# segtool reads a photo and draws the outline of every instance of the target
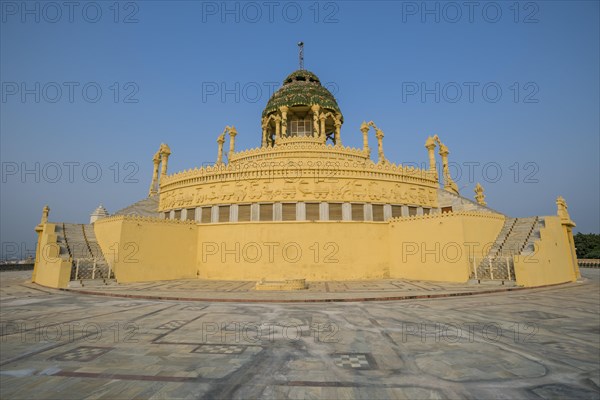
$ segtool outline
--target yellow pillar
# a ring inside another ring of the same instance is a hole
[[[382,139],[383,141],[384,134],[382,130],[376,128],[376,136],[378,143],[378,162],[381,163],[385,163],[385,159],[384,155],[383,146]]]
[[[229,130],[230,141],[229,145],[229,156],[227,157],[231,157],[233,155],[235,147],[235,138],[237,135],[237,131],[233,125]]]
[[[154,156],[153,159],[153,174],[151,183],[149,191],[149,196],[151,196],[157,194],[157,187],[156,189],[158,179],[158,175],[160,159],[160,155],[158,151]]]
[[[265,121],[268,119],[264,118],[262,120],[262,136],[261,147],[266,147],[267,145],[267,131],[268,123]]]
[[[281,115],[281,136],[283,137],[287,137],[287,113],[289,109],[287,106],[282,106],[279,108]]]
[[[326,135],[325,124],[326,118],[325,113],[321,113],[319,117],[320,123],[320,135],[322,136],[322,140],[324,144],[326,141]]]
[[[161,144],[160,150],[161,162],[161,168],[162,166],[161,172],[161,176],[167,174],[168,158],[170,156],[171,152],[169,147],[165,144]]]
[[[429,163],[429,170],[437,176],[437,171],[434,152],[436,145],[434,138],[430,136],[427,139],[425,146],[428,151]]]
[[[277,115],[277,116],[274,117],[276,130],[275,133],[275,141],[276,145],[280,140],[281,136],[281,117]]]
[[[218,151],[216,164],[219,165],[223,164],[222,163],[223,155],[223,145],[225,141],[224,134],[225,136],[225,132],[223,132],[217,139],[218,147]]]
[[[363,148],[365,152],[369,152],[370,151],[368,143],[368,137],[369,125],[365,122],[362,123],[360,129],[363,135]]]
[[[439,153],[442,159],[442,167],[443,171],[444,185],[445,189],[449,189],[450,185],[449,183],[450,181],[450,176],[448,162],[449,149],[442,143],[440,141],[440,146]]]
[[[320,107],[319,105],[313,105],[311,108],[312,113],[313,117],[313,136],[316,137],[320,136],[319,122],[318,118]]]
[[[334,139],[335,145],[341,145],[341,124],[342,126],[341,119],[341,115],[337,114],[335,120],[334,118],[335,130]]]

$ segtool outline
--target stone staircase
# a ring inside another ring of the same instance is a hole
[[[105,260],[94,233],[92,225],[62,223],[56,225],[57,242],[60,244],[60,256],[66,259],[71,259],[72,265],[70,281],[69,286],[79,286],[100,285],[109,284],[114,282],[114,276],[108,264]]]
[[[475,279],[479,281],[514,281],[515,279],[513,256],[530,253],[534,251],[534,241],[540,238],[540,229],[543,225],[543,220],[538,217],[530,217],[526,218],[507,218],[500,232],[485,258],[474,260],[478,270],[471,273],[471,279]]]

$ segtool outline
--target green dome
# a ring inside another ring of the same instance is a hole
[[[283,82],[283,86],[274,93],[268,102],[266,107],[263,112],[263,117],[277,110],[282,106],[286,106],[290,107],[298,105],[303,105],[310,106],[316,104],[325,109],[341,114],[341,112],[334,97],[326,88],[322,86],[318,77],[312,72],[305,70],[297,70],[290,74]]]

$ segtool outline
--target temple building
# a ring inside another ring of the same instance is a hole
[[[38,243],[33,281],[49,287],[182,279],[269,281],[304,281],[400,279],[479,283],[489,281],[510,285],[537,286],[577,280],[579,275],[572,235],[572,223],[564,199],[557,199],[558,215],[512,218],[487,207],[483,187],[477,184],[473,201],[461,195],[448,170],[450,150],[437,134],[424,138],[423,154],[428,160],[428,169],[399,165],[384,156],[384,129],[370,120],[342,132],[344,118],[335,98],[321,83],[317,75],[304,69],[290,73],[267,103],[261,118],[260,131],[253,133],[240,132],[228,125],[216,139],[216,161],[214,165],[168,174],[168,160],[177,151],[162,143],[152,159],[153,173],[147,198],[110,215],[102,206],[95,210],[88,225],[48,221],[50,209],[45,206],[40,224],[36,228]],[[236,148],[236,135],[254,134],[258,147],[244,150]],[[344,147],[344,135],[362,135],[362,148]],[[369,136],[375,135],[377,149],[369,148]]]

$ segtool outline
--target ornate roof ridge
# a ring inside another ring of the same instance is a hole
[[[390,173],[407,177],[421,179],[432,182],[437,182],[435,175],[430,171],[425,169],[421,169],[414,166],[391,163],[375,163],[372,159],[367,159],[359,161],[355,160],[350,160],[346,161],[333,159],[324,159],[319,161],[307,160],[305,166],[304,161],[282,160],[275,161],[261,160],[254,161],[250,166],[255,168],[247,168],[243,169],[246,165],[236,163],[208,166],[181,171],[174,174],[163,177],[161,181],[161,188],[168,186],[182,180],[195,178],[210,177],[215,177],[219,174],[231,174],[244,173],[253,171],[268,170],[272,172],[274,168],[280,167],[285,169],[290,167],[290,162],[294,162],[299,167],[310,169],[319,168],[325,166],[338,165],[341,171],[345,170],[355,172],[354,169],[360,169],[362,173],[369,174],[381,174]],[[269,152],[264,148],[257,148],[257,154],[263,154]],[[356,149],[347,148],[351,150]]]

